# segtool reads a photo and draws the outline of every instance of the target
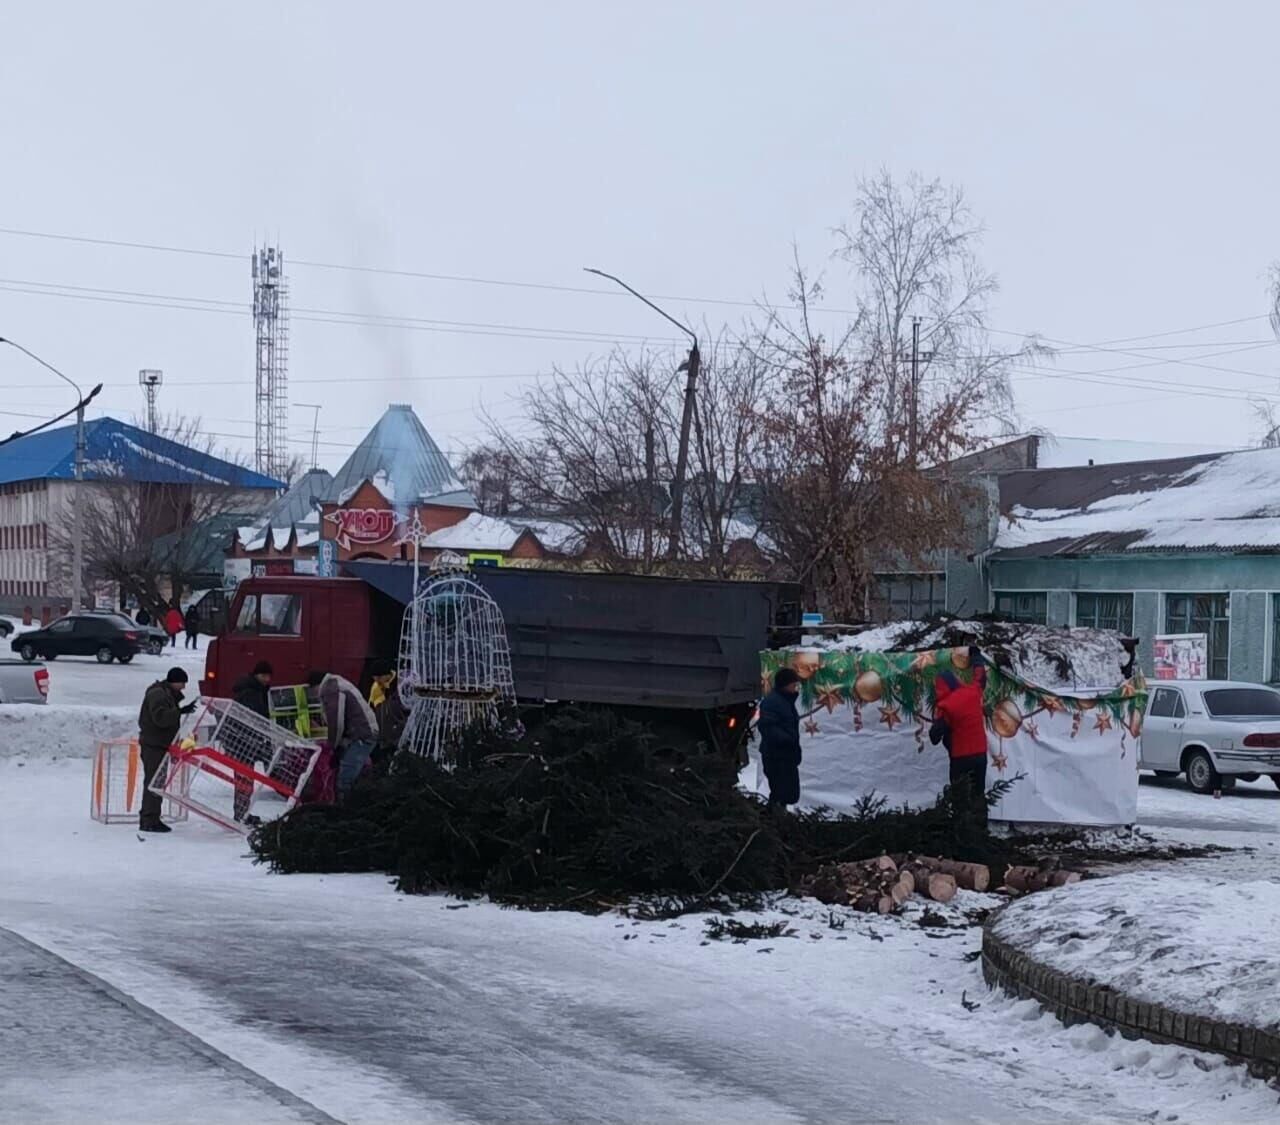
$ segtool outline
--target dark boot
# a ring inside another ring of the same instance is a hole
[[[170,826],[160,821],[146,823],[141,823],[138,830],[142,832],[159,833],[167,833],[171,831]]]

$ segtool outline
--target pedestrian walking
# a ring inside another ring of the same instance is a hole
[[[769,788],[769,807],[780,810],[799,801],[800,795],[799,767],[802,757],[799,730],[798,698],[801,678],[791,668],[782,668],[774,675],[773,690],[764,697],[760,704],[757,728],[759,734],[762,763]]]
[[[986,819],[986,778],[988,749],[986,723],[983,701],[986,684],[986,667],[984,658],[976,646],[971,646],[968,652],[973,674],[971,682],[963,682],[952,669],[941,672],[935,682],[936,697],[934,722],[930,730],[930,738],[935,745],[941,742],[947,749],[950,760],[949,781],[959,807],[973,809],[984,824]]]
[[[177,637],[184,629],[184,617],[176,602],[168,610],[164,619],[164,628],[170,639],[170,647],[176,647]]]
[[[376,715],[357,688],[344,678],[335,674],[314,671],[308,675],[307,686],[315,688],[325,715],[328,742],[337,760],[337,795],[340,802],[346,798],[355,782],[368,763],[377,742],[378,723]]]
[[[198,649],[198,637],[200,624],[199,615],[196,605],[192,603],[186,610],[183,619],[183,623],[186,636],[185,649]]]
[[[150,789],[155,774],[164,761],[181,725],[181,717],[192,712],[197,704],[180,705],[188,679],[187,673],[179,666],[170,669],[164,680],[153,683],[146,691],[139,713],[139,745],[143,768],[143,792],[139,822],[139,831],[163,833],[171,830],[161,819],[162,799]]]

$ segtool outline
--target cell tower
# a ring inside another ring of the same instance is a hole
[[[143,388],[147,404],[148,431],[154,434],[157,430],[157,413],[156,406],[158,393],[163,377],[162,371],[157,369],[140,369],[139,374],[139,384]]]
[[[288,363],[288,286],[283,270],[283,256],[279,247],[265,246],[256,250],[252,257],[253,307],[256,347],[255,438],[256,468],[264,474],[283,478],[289,462],[287,439],[288,407],[287,369]]]

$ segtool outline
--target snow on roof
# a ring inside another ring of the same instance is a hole
[[[476,513],[472,513],[458,523],[435,531],[424,542],[424,546],[437,549],[496,551],[509,550],[525,530],[504,520]]]
[[[1082,695],[1109,692],[1119,687],[1126,679],[1120,671],[1130,660],[1119,633],[1084,627],[1063,628],[1007,622],[953,620],[938,624],[914,621],[894,623],[837,637],[822,637],[796,648],[864,652],[927,651],[955,646],[975,638],[986,656],[1024,682],[1055,693]]]
[[[557,553],[571,553],[581,548],[583,538],[580,530],[565,522],[551,519],[520,519],[510,521],[516,526],[529,529],[547,549]]]
[[[120,478],[147,483],[212,484],[247,489],[279,489],[280,481],[169,439],[106,416],[85,423],[86,480]],[[24,437],[0,446],[0,483],[39,479],[75,479],[75,425],[69,425]]]
[[[351,497],[365,480],[371,480],[389,500],[409,505],[426,497],[451,499],[432,499],[436,503],[475,509],[475,500],[457,477],[448,461],[410,406],[403,404],[392,404],[335,475],[331,490],[341,504]]]
[[[271,537],[273,546],[277,551],[282,551],[287,549],[292,532],[292,525],[283,527],[275,527],[271,528]]]
[[[1152,550],[1272,550],[1280,548],[1280,448],[1122,466],[1007,474],[1001,478],[1001,516],[995,551],[1013,555],[1104,553]]]
[[[1040,438],[1036,455],[1036,468],[1058,468],[1135,462],[1227,452],[1221,444],[1195,443],[1171,443],[1047,435]]]
[[[300,524],[296,525],[297,533],[297,545],[299,548],[313,546],[319,541],[320,535],[318,526],[314,525],[304,525]]]

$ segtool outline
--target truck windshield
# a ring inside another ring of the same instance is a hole
[[[1205,704],[1210,714],[1215,717],[1238,717],[1253,716],[1280,717],[1280,693],[1263,688],[1232,688],[1204,691]]]

